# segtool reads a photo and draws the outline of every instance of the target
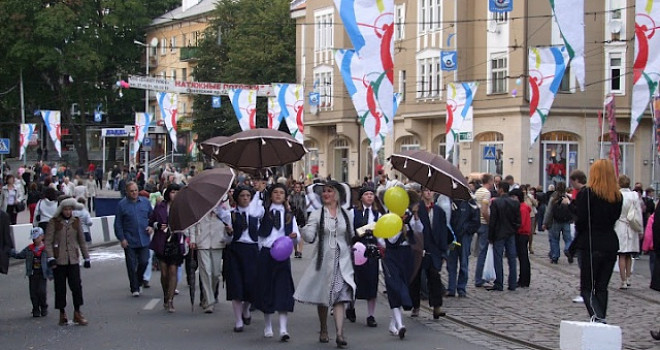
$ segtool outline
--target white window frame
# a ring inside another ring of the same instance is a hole
[[[405,101],[406,99],[407,78],[406,70],[399,70],[398,84],[399,86],[399,92],[401,95],[401,101]]]
[[[420,148],[420,141],[417,137],[410,135],[406,136],[403,136],[400,142],[400,150],[401,152],[406,151],[412,151],[419,150]]]
[[[175,68],[174,67],[171,71],[171,76],[172,80],[176,80],[177,78],[177,69]]]
[[[488,76],[489,94],[506,94],[508,87],[508,66],[509,60],[508,53],[504,52],[498,53],[492,53],[488,65]],[[493,61],[499,61],[504,59],[504,67],[499,67],[496,69],[493,68]],[[500,85],[495,83],[500,80],[500,78],[503,80],[504,88],[496,90],[496,86]],[[498,74],[498,78],[494,79],[494,74]],[[500,77],[498,73],[502,73]]]
[[[334,46],[334,34],[333,30],[334,16],[334,8],[327,8],[325,9],[314,11],[314,51],[331,50]]]
[[[441,29],[442,11],[442,5],[441,0],[418,0],[418,33],[426,33],[439,30]]]
[[[320,95],[319,104],[319,110],[331,110],[333,106],[334,94],[334,85],[333,68],[327,65],[323,65],[318,67],[314,69],[314,81],[319,81],[318,87],[318,91]]]
[[[167,52],[167,40],[164,36],[163,38],[162,36],[160,44],[161,48],[161,55],[165,55]]]
[[[440,54],[438,50],[429,49],[418,54],[416,58],[417,81],[416,98],[419,99],[433,99],[441,97],[443,79],[442,78],[442,72],[440,64]]]
[[[606,89],[605,93],[611,93],[622,96],[625,95],[626,89],[626,62],[625,47],[622,51],[616,50],[606,50],[606,60],[605,65],[606,83],[605,85]],[[618,67],[620,70],[618,78],[619,80],[619,90],[612,90],[612,85],[613,79],[612,70]],[[618,66],[612,66],[612,59],[616,59],[620,59],[620,65]]]
[[[395,19],[395,35],[394,40],[396,41],[405,40],[405,4],[400,4],[395,6],[395,11],[394,9]]]
[[[177,46],[177,44],[176,35],[175,35],[171,37],[170,42],[170,52],[172,53],[176,52]]]

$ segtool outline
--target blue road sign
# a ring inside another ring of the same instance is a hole
[[[483,159],[486,160],[495,160],[496,158],[496,150],[495,146],[485,146],[484,148],[483,155]]]
[[[143,146],[147,146],[148,147],[152,146],[152,139],[148,137],[145,137],[143,141]]]
[[[221,97],[219,96],[213,96],[212,99],[212,108],[221,108]]]
[[[10,153],[10,139],[8,138],[3,138],[1,139],[0,140],[0,154],[5,155]]]

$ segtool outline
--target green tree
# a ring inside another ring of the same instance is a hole
[[[171,9],[175,2],[171,0],[66,0],[54,1],[32,0],[3,0],[0,4],[0,56],[0,93],[16,86],[21,70],[24,78],[28,121],[40,122],[40,118],[32,115],[32,111],[38,109],[62,110],[62,127],[71,130],[80,166],[88,162],[86,136],[86,128],[97,106],[101,104],[114,125],[132,121],[135,109],[140,110],[142,94],[138,91],[125,90],[122,98],[116,91],[115,82],[121,78],[141,71],[140,63],[145,49],[134,44],[133,40],[144,40],[144,29],[150,22],[150,17]],[[0,100],[0,113],[10,119],[2,121],[17,125],[20,117],[17,88]],[[77,103],[82,115],[72,116],[69,109],[73,103]]]
[[[295,82],[295,23],[290,17],[289,0],[221,0],[218,4],[211,24],[205,33],[205,37],[200,46],[200,56],[193,76],[198,81],[256,84],[268,84],[276,82]],[[196,96],[194,104],[194,123],[193,130],[198,133],[201,140],[220,135],[230,135],[240,130],[238,123],[230,102],[226,97],[222,97],[222,109],[211,109],[211,96]],[[259,98],[257,104],[257,125],[264,128],[267,123],[267,102],[265,98]]]

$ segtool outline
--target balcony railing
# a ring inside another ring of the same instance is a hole
[[[196,61],[198,58],[198,47],[184,47],[180,49],[180,61]]]

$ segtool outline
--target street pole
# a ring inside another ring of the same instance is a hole
[[[24,94],[24,89],[22,71],[22,67],[20,70],[20,94],[21,114],[21,123],[24,124],[25,122],[25,115]],[[26,165],[27,153],[27,147],[24,156],[24,165]],[[25,140],[25,142],[29,142],[29,140]]]
[[[149,152],[147,149],[145,152],[145,178],[148,183],[149,175]],[[149,77],[149,61],[150,57],[149,53],[150,49],[149,43],[145,43],[146,55],[146,76]],[[145,113],[148,117],[149,105],[149,91],[148,88],[145,92]],[[146,126],[145,134],[145,138],[149,138],[150,117]]]

